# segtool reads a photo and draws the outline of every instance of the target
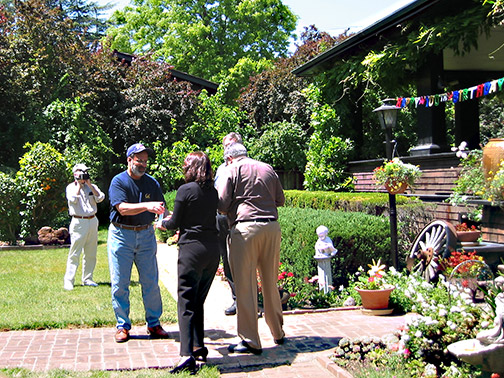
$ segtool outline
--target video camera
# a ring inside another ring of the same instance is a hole
[[[82,172],[84,173],[80,173],[74,177],[78,180],[86,180],[90,179],[90,177],[88,173],[86,172]]]

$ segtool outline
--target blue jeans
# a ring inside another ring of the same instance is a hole
[[[159,319],[162,313],[162,304],[158,280],[158,268],[156,256],[157,250],[157,244],[153,227],[138,231],[122,229],[110,224],[108,235],[108,254],[111,283],[112,304],[117,321],[117,328],[131,329],[131,322],[129,318],[130,307],[129,290],[133,262],[137,268],[142,291],[142,295],[145,312],[145,316],[148,327],[153,327],[160,324]]]

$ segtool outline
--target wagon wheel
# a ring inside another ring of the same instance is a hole
[[[407,261],[407,267],[410,271],[418,273],[427,281],[433,280],[438,275],[438,261],[440,257],[449,257],[452,251],[456,249],[457,238],[455,229],[453,225],[444,221],[436,220],[426,226],[415,239]]]

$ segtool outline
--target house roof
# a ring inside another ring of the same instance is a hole
[[[209,94],[215,94],[219,85],[217,83],[180,71],[179,71],[172,68],[170,69],[172,77],[173,77],[180,81],[186,81],[191,83],[196,90],[205,89],[207,90]],[[133,59],[136,58],[134,55],[120,52],[116,50],[112,53],[116,56],[119,61],[123,61],[127,64],[130,65]]]
[[[474,6],[474,2],[466,1],[438,0],[416,0],[398,10],[394,13],[378,21],[319,55],[291,72],[298,76],[313,76],[330,69],[336,61],[347,55],[354,54],[358,51],[364,51],[379,43],[384,34],[389,36],[398,32],[398,28],[403,22],[431,15],[438,15],[442,13],[451,14],[455,11],[459,11],[469,7]],[[450,50],[443,50],[444,66],[445,71],[502,71],[502,61],[504,57],[504,51],[499,50],[504,32],[504,28],[496,27],[491,30],[489,37],[484,34],[479,36],[478,49],[461,56]]]

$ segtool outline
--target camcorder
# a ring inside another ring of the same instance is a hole
[[[76,174],[76,179],[79,180],[86,180],[90,179],[90,177],[88,173],[86,172],[82,172],[84,173],[81,173],[77,175]]]

